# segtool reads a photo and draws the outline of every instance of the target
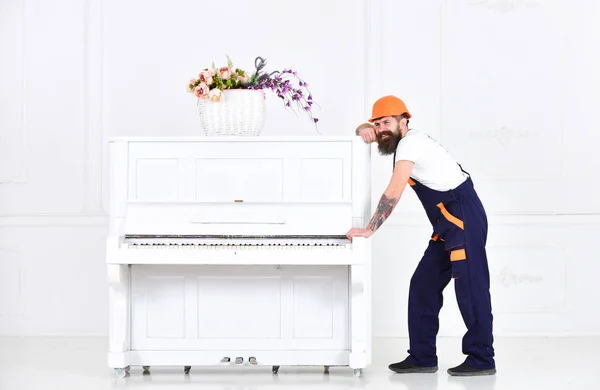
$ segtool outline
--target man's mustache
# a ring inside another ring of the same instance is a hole
[[[394,134],[390,131],[383,131],[378,134],[378,139],[382,139],[385,136],[389,137],[393,137]]]

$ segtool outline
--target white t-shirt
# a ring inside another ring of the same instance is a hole
[[[427,134],[413,129],[408,131],[405,137],[401,139],[397,148],[395,161],[406,160],[414,162],[414,167],[410,176],[422,184],[432,189],[440,191],[446,191],[455,188],[467,179],[468,175],[461,170],[455,159],[451,156],[449,152]]]

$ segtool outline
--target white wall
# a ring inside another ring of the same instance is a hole
[[[600,187],[595,180],[600,163],[595,147],[600,138],[595,112],[600,102],[600,26],[600,4],[590,0],[472,0],[415,2],[406,0],[296,1],[284,10],[282,1],[228,2],[225,8],[217,2],[157,2],[101,0],[3,0],[0,6],[0,268],[0,335],[106,335],[107,299],[104,259],[107,188],[106,138],[115,135],[201,135],[194,98],[184,91],[188,80],[213,62],[220,63],[228,53],[236,65],[252,71],[255,56],[267,57],[269,71],[292,65],[308,83],[321,109],[316,112],[323,135],[349,134],[368,117],[373,100],[389,92],[404,98],[414,116],[410,124],[441,140],[471,174],[490,215],[489,250],[496,335],[600,335],[599,294],[594,287],[600,266],[592,244],[600,232]],[[408,191],[394,214],[374,237],[374,333],[376,337],[406,337],[406,306],[409,280],[431,233],[416,197]],[[270,94],[264,135],[315,135],[308,117],[284,111],[281,100]],[[450,286],[446,291],[440,335],[461,335],[464,329]],[[391,172],[391,160],[373,154],[373,207],[378,201]]]
[[[374,95],[395,93],[405,98],[414,117],[410,125],[430,132],[450,150],[472,176],[490,217],[488,252],[491,271],[495,335],[569,335],[600,334],[599,293],[595,287],[600,269],[599,258],[590,245],[600,232],[598,171],[600,155],[594,152],[600,138],[596,107],[600,104],[600,28],[596,22],[600,17],[600,3],[592,1],[460,0],[430,2],[382,1],[372,20],[379,28],[369,42],[375,42],[373,67],[380,70],[372,80]],[[407,286],[416,262],[425,249],[430,230],[413,194],[409,192],[392,220],[388,220],[385,232],[377,236],[375,277],[377,298],[393,297],[395,305],[376,303],[374,331],[380,337],[406,336]],[[445,292],[445,307],[442,311],[440,335],[461,335],[464,328],[451,286]],[[374,199],[385,188],[387,177],[383,173],[374,185]],[[382,168],[390,174],[387,160]]]

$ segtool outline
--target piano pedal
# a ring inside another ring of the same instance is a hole
[[[257,361],[255,357],[250,357],[249,359],[249,363],[252,365],[257,365]]]
[[[243,358],[241,357],[236,357],[235,364],[239,364],[238,365],[243,363]]]
[[[223,357],[220,362],[221,363],[230,363],[231,361],[232,360],[228,357]]]

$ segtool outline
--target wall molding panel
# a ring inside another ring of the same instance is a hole
[[[5,246],[0,243],[0,259],[2,259],[2,272],[0,272],[0,318],[2,322],[13,317],[16,317],[22,314],[23,286],[23,273],[21,260],[22,254],[20,250],[13,247]]]
[[[69,226],[73,227],[96,226],[102,226],[108,228],[108,216],[97,215],[97,216],[81,214],[83,215],[35,215],[13,216],[8,216],[0,217],[0,227],[48,227]]]
[[[103,30],[104,0],[87,0],[85,4],[85,98],[85,154],[86,158],[85,181],[86,187],[83,213],[94,215],[98,214],[103,215],[107,214],[107,209],[103,203],[103,170],[104,164],[103,157],[107,148],[103,123]]]
[[[0,25],[0,52],[2,56],[0,63],[0,110],[0,185],[27,183],[27,156],[26,152],[27,114],[26,106],[27,98],[27,87],[26,82],[28,42],[27,35],[27,0],[10,0],[2,6],[0,17],[2,21]]]

